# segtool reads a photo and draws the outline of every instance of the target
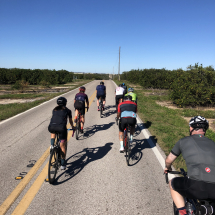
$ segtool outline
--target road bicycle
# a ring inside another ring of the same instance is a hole
[[[131,126],[128,124],[127,124],[125,129],[124,130],[124,142],[123,140],[124,149],[126,156],[125,154],[126,160],[126,162],[129,167],[130,154],[131,152],[131,146],[130,142],[131,142],[130,136],[130,132]]]
[[[185,202],[185,206],[187,210],[187,214],[190,215],[210,215],[215,214],[214,212],[215,212],[213,207],[214,206],[210,205],[215,203],[215,200],[204,199],[198,200],[200,199],[189,199],[185,197],[184,196]],[[187,172],[185,172],[185,170],[181,168],[180,171],[167,171],[169,172],[165,174],[166,180],[167,185],[169,183],[168,178],[168,173],[173,174],[179,174],[184,176],[182,177],[187,177]],[[174,202],[173,203],[173,207],[174,215],[179,215],[178,209],[177,208]]]
[[[53,184],[54,181],[58,170],[61,165],[61,155],[62,153],[60,145],[61,140],[59,138],[59,134],[57,131],[55,134],[55,144],[53,149],[51,149],[49,161],[48,170],[48,180],[50,184]],[[74,134],[74,129],[73,131],[73,133],[72,138]],[[73,129],[69,129],[67,130],[71,130]]]
[[[101,96],[99,99],[99,103],[100,113],[100,117],[102,117],[103,107],[103,98]]]
[[[78,113],[76,125],[76,140],[78,140],[78,137],[81,130],[81,109],[77,109],[78,111]],[[88,108],[86,107],[84,108],[87,108],[87,112],[88,110]]]

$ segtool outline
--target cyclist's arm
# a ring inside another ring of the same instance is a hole
[[[118,120],[119,119],[121,112],[118,112],[117,115]]]
[[[73,130],[75,127],[73,125],[73,123],[72,118],[69,118],[69,122]]]
[[[166,169],[170,170],[171,168],[172,163],[174,162],[177,157],[177,156],[173,154],[170,152],[170,153],[167,157],[165,161],[165,165]]]

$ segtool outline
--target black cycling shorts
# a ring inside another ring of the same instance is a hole
[[[102,98],[105,102],[106,95],[98,95],[96,96],[99,101],[99,99],[101,96]]]
[[[76,100],[74,105],[75,109],[76,111],[76,109],[80,110],[81,115],[85,115],[85,102],[84,102],[77,100]]]
[[[208,182],[194,180],[186,177],[177,177],[173,179],[172,178],[171,184],[173,189],[183,196],[189,198],[196,198],[200,200],[203,199],[214,199],[215,201],[215,184],[211,183],[206,183]]]
[[[135,126],[136,122],[136,118],[120,118],[119,125],[119,131],[122,132],[123,132],[126,127],[128,124],[132,127]]]
[[[119,99],[122,98],[123,100],[124,96],[125,95],[116,95],[115,99],[116,97],[116,110],[118,110]]]
[[[67,130],[66,126],[62,126],[56,125],[57,126],[49,125],[48,130],[51,134],[52,133],[58,132],[59,134],[59,139],[62,140],[66,139],[67,141]]]

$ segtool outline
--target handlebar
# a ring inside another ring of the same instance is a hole
[[[187,172],[184,172],[186,171],[182,168],[179,169],[182,171],[170,171],[168,170],[166,174],[165,172],[165,177],[167,185],[169,182],[168,177],[168,173],[171,174],[179,174],[185,176],[183,177],[187,177]]]

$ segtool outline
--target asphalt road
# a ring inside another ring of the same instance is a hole
[[[100,81],[93,81],[86,85],[88,97],[90,98],[90,108],[85,117],[86,121],[83,134],[78,141],[73,137],[69,138],[67,156],[67,168],[63,171],[59,170],[56,178],[56,182],[53,186],[44,181],[47,176],[47,165],[49,157],[50,135],[47,129],[51,116],[52,110],[56,105],[56,99],[54,99],[2,123],[0,123],[0,134],[1,139],[0,146],[0,185],[1,189],[0,202],[0,214],[26,214],[30,215],[47,214],[84,214],[88,215],[109,214],[142,214],[146,215],[165,214],[172,214],[172,201],[168,187],[165,182],[162,167],[154,153],[152,146],[142,132],[144,128],[142,122],[138,121],[134,138],[132,153],[131,166],[126,165],[125,155],[119,152],[119,147],[118,128],[115,122],[116,113],[114,92],[115,88],[115,84],[111,81],[104,81],[107,88],[107,97],[106,108],[101,119],[97,109],[95,95],[95,90]],[[74,110],[73,103],[74,97],[78,90],[76,89],[64,95],[68,101],[67,107],[71,109],[74,117]],[[15,180],[15,176],[24,176],[23,180]]]

